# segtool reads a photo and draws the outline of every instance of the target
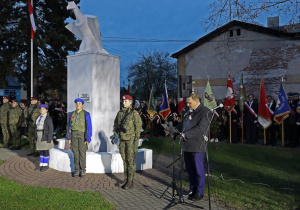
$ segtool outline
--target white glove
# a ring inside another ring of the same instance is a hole
[[[300,122],[296,122],[296,126],[297,124],[299,127],[300,123]]]

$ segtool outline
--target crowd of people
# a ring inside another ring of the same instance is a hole
[[[258,100],[253,94],[249,94],[244,106],[243,113],[240,111],[239,100],[235,100],[235,106],[231,113],[231,143],[237,143],[241,142],[249,144],[254,144],[258,143],[259,137],[263,139],[261,132],[263,129],[258,122]],[[284,121],[284,130],[282,131],[282,126],[277,124],[274,120],[274,116],[272,114],[272,123],[266,130],[266,145],[276,146],[277,144],[281,143],[282,132],[284,133],[284,145],[287,147],[296,147],[299,145],[300,133],[300,113],[297,112],[297,107],[299,107],[299,94],[290,92],[287,95],[288,101],[290,108],[290,112],[288,116]],[[136,100],[135,104],[135,108],[141,115],[143,123],[143,129],[153,136],[165,136],[161,123],[173,124],[175,127],[181,120],[181,115],[178,110],[178,104],[176,99],[168,98],[169,105],[171,113],[165,120],[159,115],[161,100],[159,97],[155,101],[155,115],[148,111],[154,108],[150,107],[148,101],[140,101]],[[210,126],[210,142],[229,141],[230,137],[230,119],[229,114],[223,106],[217,109]],[[271,113],[275,113],[276,104],[277,102],[269,94],[267,97],[267,105]],[[225,102],[222,100],[217,100],[217,107]]]
[[[39,156],[39,153],[36,152],[36,147],[33,140],[34,136],[34,122],[40,114],[39,106],[42,104],[47,105],[48,107],[47,111],[53,120],[53,124],[54,132],[57,132],[59,129],[62,133],[66,133],[67,113],[67,106],[66,102],[61,102],[57,99],[54,99],[42,101],[36,97],[32,97],[29,105],[26,100],[21,100],[19,104],[16,99],[10,100],[8,96],[3,96],[3,103],[0,109],[1,125],[1,130],[3,137],[3,143],[2,148],[9,148],[13,150],[19,150],[21,147],[21,139],[27,139],[29,143],[30,147],[30,151],[29,156]]]

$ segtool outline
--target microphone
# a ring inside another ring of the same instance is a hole
[[[212,109],[211,108],[211,112],[212,112],[217,109],[220,108],[222,108],[224,105],[222,103],[220,104],[216,107]]]

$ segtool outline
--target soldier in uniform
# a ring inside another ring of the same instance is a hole
[[[10,108],[9,101],[9,97],[7,96],[3,96],[3,104],[0,109],[1,120],[0,118],[0,120],[3,137],[3,139],[4,145],[3,143],[2,148],[9,148],[9,140],[10,138],[8,126],[8,113]]]
[[[38,99],[37,97],[31,97],[31,104],[29,108],[28,107],[27,118],[27,124],[26,122],[28,129],[28,140],[30,144],[30,148],[31,152],[26,155],[29,156],[33,156],[38,157],[39,155],[37,151],[36,153],[36,147],[34,139],[34,131],[35,123],[36,119],[40,114],[37,103]]]
[[[9,128],[11,135],[11,136],[13,143],[13,147],[10,149],[15,150],[19,150],[20,148],[21,132],[21,128],[20,130],[23,120],[23,114],[22,109],[18,106],[18,102],[15,98],[13,101],[12,99],[12,107],[9,111],[9,121],[8,119],[9,124]]]
[[[135,160],[136,155],[138,150],[138,146],[141,129],[142,123],[141,117],[137,111],[132,109],[132,102],[133,98],[129,95],[125,95],[122,97],[123,103],[123,108],[118,112],[114,122],[114,126],[113,128],[115,137],[120,137],[120,143],[119,148],[121,156],[123,160],[124,170],[124,181],[118,185],[124,189],[131,189],[133,186],[133,181],[136,169]]]
[[[82,178],[86,175],[86,153],[88,146],[91,141],[92,133],[92,126],[90,113],[84,110],[83,111],[84,105],[84,100],[80,98],[76,98],[74,102],[75,102],[76,110],[72,112],[68,113],[67,121],[66,138],[71,146],[74,157],[75,173],[74,171],[73,177],[77,177],[79,176]]]

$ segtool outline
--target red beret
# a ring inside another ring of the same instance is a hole
[[[14,102],[18,102],[17,103],[19,102],[15,99],[14,100],[13,98],[12,103]]]
[[[122,98],[122,100],[133,100],[132,96],[128,95],[124,95]]]
[[[9,99],[9,96],[3,96],[3,99]]]
[[[31,100],[38,100],[38,97],[34,97],[36,96],[32,97],[31,96]]]

